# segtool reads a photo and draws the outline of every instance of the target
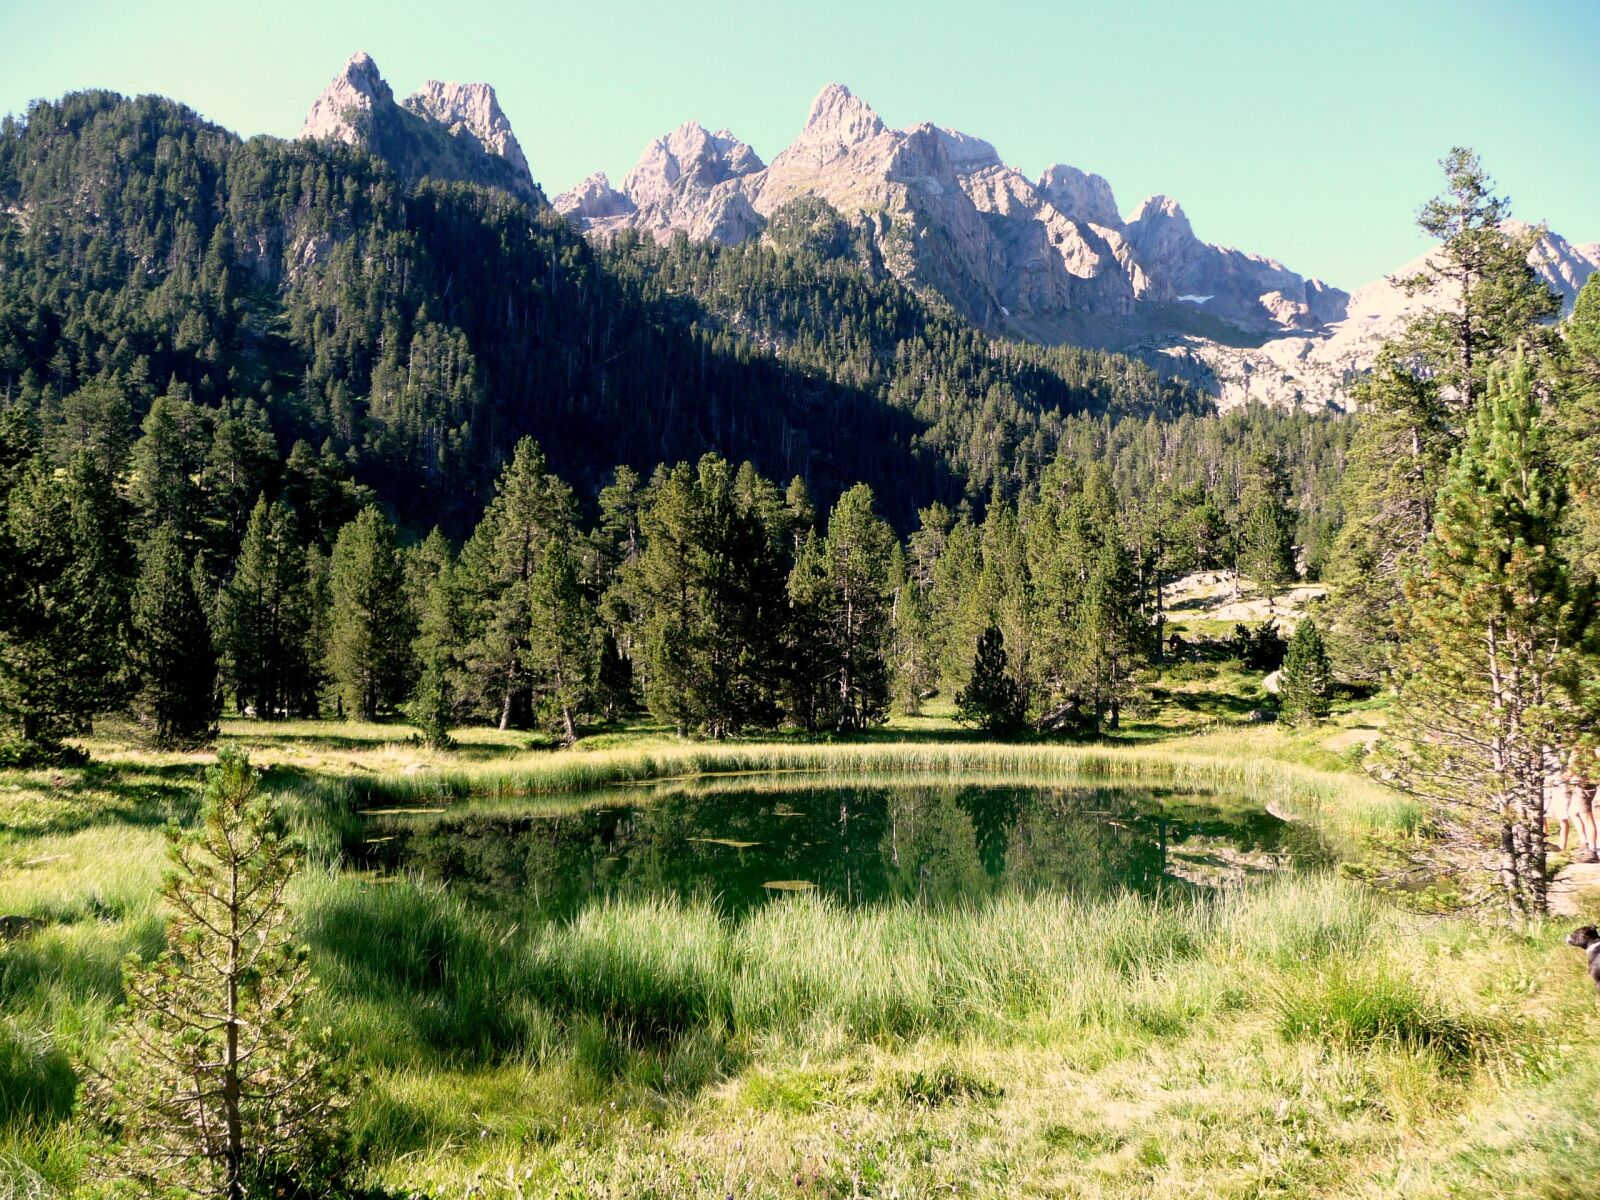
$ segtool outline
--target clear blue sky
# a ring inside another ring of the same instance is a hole
[[[491,4],[470,0],[239,3],[234,0],[0,0],[0,111],[22,112],[30,99],[90,86],[173,95],[237,132],[293,136],[311,100],[357,48],[370,52],[399,96],[431,77],[493,83],[540,180],[552,195],[599,168],[619,181],[648,140],[688,119],[730,128],[770,160],[798,131],[811,98],[827,81],[845,82],[896,127],[928,120],[990,139],[1005,159],[1031,175],[1060,160],[1107,176],[1125,213],[1154,191],[1179,198],[1201,237],[1279,257],[1293,268],[1351,288],[1396,267],[1423,247],[1410,222],[1418,203],[1437,189],[1436,159],[1456,142],[1477,147],[1518,214],[1580,241],[1600,240],[1600,0],[1336,0],[1321,4],[1231,0],[807,0],[782,4],[745,0],[617,0]]]

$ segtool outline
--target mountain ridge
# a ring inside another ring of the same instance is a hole
[[[1033,181],[1005,163],[990,142],[966,133],[922,123],[895,130],[846,86],[832,82],[816,94],[798,136],[765,167],[751,148],[737,170],[724,170],[703,141],[699,158],[681,137],[673,158],[680,174],[664,184],[656,161],[668,139],[653,141],[619,190],[599,173],[554,198],[554,207],[590,236],[604,240],[629,227],[663,241],[680,232],[695,240],[737,242],[760,236],[779,208],[802,195],[818,195],[870,238],[881,270],[940,297],[990,335],[1125,351],[1208,390],[1223,408],[1254,400],[1277,405],[1345,408],[1377,349],[1417,308],[1390,283],[1416,263],[1350,292],[1294,271],[1276,259],[1200,239],[1178,201],[1160,193],[1145,198],[1124,219],[1108,180],[1073,165],[1055,163]],[[1552,232],[1538,242],[1529,263],[1568,303],[1600,263],[1599,244],[1576,244]],[[650,179],[649,195],[635,196],[634,181]]]

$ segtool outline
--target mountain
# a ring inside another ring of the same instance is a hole
[[[832,83],[815,98],[799,136],[768,165],[726,130],[712,135],[693,122],[650,144],[619,190],[599,175],[557,198],[554,206],[599,238],[630,227],[664,240],[675,232],[731,243],[758,236],[777,211],[803,194],[819,196],[871,235],[877,258],[894,277],[939,292],[964,316],[988,331],[1041,341],[1128,342],[1174,327],[1198,324],[1196,313],[1249,332],[1318,331],[1343,317],[1347,295],[1316,280],[1307,280],[1275,261],[1202,242],[1175,200],[1151,196],[1124,222],[1105,179],[1059,163],[1033,182],[1003,162],[992,145],[976,137],[926,124],[895,130],[848,88]]]
[[[1400,333],[1411,318],[1425,311],[1449,310],[1453,297],[1432,292],[1409,294],[1396,282],[1418,276],[1430,256],[1422,254],[1384,278],[1353,291],[1344,317],[1312,336],[1290,334],[1234,346],[1202,337],[1182,336],[1146,349],[1143,357],[1207,390],[1224,409],[1253,401],[1275,405],[1350,408],[1354,405],[1353,389],[1371,365],[1383,343]],[[1600,265],[1600,243],[1574,244],[1554,232],[1545,232],[1534,244],[1527,260],[1534,271],[1561,298],[1564,311],[1569,311],[1580,289]],[[1527,231],[1525,223],[1507,222],[1510,232]]]
[[[768,165],[727,130],[712,134],[693,122],[651,143],[618,190],[601,174],[556,198],[553,206],[593,238],[604,241],[629,228],[664,242],[676,233],[731,244],[764,236],[783,207],[808,194],[825,200],[867,242],[861,265],[943,298],[962,316],[994,336],[1123,350],[1206,389],[1224,409],[1248,400],[1311,407],[1347,408],[1350,388],[1384,339],[1397,331],[1414,304],[1385,279],[1350,294],[1266,257],[1202,241],[1176,199],[1151,195],[1125,219],[1105,178],[1059,163],[1033,181],[1003,162],[991,143],[928,123],[895,130],[848,88],[833,83],[817,94],[799,136]],[[1569,299],[1600,261],[1592,246],[1572,246],[1553,233],[1542,242],[1533,265]]]
[[[658,244],[628,231],[597,247],[542,203],[492,92],[476,85],[431,84],[400,104],[369,58],[357,55],[313,107],[302,138],[240,137],[171,100],[85,91],[0,120],[0,409],[19,408],[59,464],[89,444],[119,473],[155,401],[170,395],[235,435],[241,423],[285,457],[369,487],[406,523],[460,533],[475,520],[517,438],[536,436],[557,471],[592,498],[619,463],[642,472],[714,451],[782,480],[801,475],[822,505],[859,480],[874,486],[882,510],[904,529],[933,501],[954,505],[1027,486],[1056,454],[1074,418],[1167,417],[1208,408],[1195,390],[1117,354],[996,341],[888,275],[875,276],[807,244]],[[664,139],[651,167],[628,178],[646,210],[672,213],[679,201],[763,168],[752,152],[721,133]]]
[[[369,54],[357,52],[311,106],[299,135],[301,139],[336,141],[361,148],[389,163],[409,184],[426,177],[474,183],[507,191],[538,207],[547,203],[491,86],[483,83],[463,84],[430,80],[400,103]]]

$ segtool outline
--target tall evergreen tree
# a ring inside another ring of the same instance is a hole
[[[576,740],[579,715],[593,710],[599,665],[600,631],[594,607],[582,589],[573,555],[561,541],[552,538],[529,587],[532,624],[525,664],[533,685],[541,717],[568,745]]]
[[[932,639],[933,631],[924,584],[912,575],[910,560],[897,542],[890,559],[889,582],[891,593],[891,644],[890,659],[892,700],[902,714],[914,716],[921,713],[923,699],[937,686],[938,676]]]
[[[1417,221],[1421,231],[1440,242],[1417,275],[1401,282],[1410,292],[1427,295],[1430,302],[1382,352],[1372,376],[1360,392],[1360,414],[1341,495],[1346,524],[1336,543],[1330,568],[1334,650],[1353,674],[1375,679],[1380,669],[1379,655],[1395,638],[1389,614],[1398,597],[1400,579],[1413,566],[1435,518],[1434,501],[1494,361],[1522,344],[1542,354],[1554,341],[1546,323],[1560,311],[1559,300],[1528,265],[1528,256],[1543,230],[1508,226],[1509,202],[1498,195],[1475,153],[1457,146],[1441,162],[1447,188],[1423,206]]]
[[[568,540],[573,523],[574,503],[570,488],[550,471],[543,450],[530,438],[523,438],[497,482],[495,496],[462,553],[460,571],[466,623],[462,698],[504,730],[515,720],[532,718],[533,692],[526,668],[533,617],[530,589],[550,540]]]
[[[1558,379],[1558,394],[1561,455],[1572,492],[1574,529],[1573,556],[1591,576],[1600,576],[1600,273],[1594,274],[1584,286],[1564,327],[1564,349]]]
[[[694,469],[685,464],[656,473],[641,520],[644,549],[625,574],[636,654],[634,661],[651,712],[675,724],[682,734],[698,728],[720,739],[748,725],[772,724],[776,717],[782,640],[787,618],[783,563],[771,531],[762,525],[759,514],[740,503],[727,462],[709,454]]]
[[[1291,724],[1313,723],[1327,717],[1331,711],[1333,687],[1333,675],[1323,640],[1313,619],[1307,617],[1300,622],[1289,642],[1279,677],[1280,714],[1284,721]]]
[[[405,592],[403,566],[396,547],[394,528],[378,509],[369,506],[339,532],[331,561],[328,669],[348,716],[369,721],[394,710],[409,694],[413,673],[412,641],[416,625]]]
[[[1247,578],[1271,600],[1285,583],[1289,583],[1297,576],[1293,545],[1293,521],[1283,500],[1281,484],[1274,469],[1264,465],[1257,469],[1241,501],[1241,514],[1237,533],[1235,566],[1239,575]]]
[[[133,705],[135,717],[149,730],[154,744],[161,748],[191,748],[208,744],[216,737],[220,702],[217,658],[206,613],[196,589],[194,564],[186,556],[179,531],[164,525],[149,537],[142,548],[139,578],[133,595],[129,649],[137,681]]]
[[[316,626],[306,552],[299,543],[293,514],[281,500],[270,505],[262,498],[253,509],[234,572],[219,597],[217,627],[225,681],[241,709],[263,718],[276,718],[307,709],[306,696],[314,692],[315,662],[319,648],[308,644],[308,633]]]
[[[125,534],[126,518],[97,459],[86,452],[74,459],[65,479],[57,478],[44,461],[36,459],[19,474],[8,495],[0,535],[0,720],[33,752],[56,753],[62,736],[88,728],[94,714],[119,706],[126,695],[126,676],[121,659],[127,620],[129,556]]]
[[[826,538],[809,534],[790,578],[790,598],[812,632],[797,664],[816,698],[806,706],[806,716],[842,732],[859,730],[886,718],[889,699],[888,655],[890,634],[889,571],[894,534],[875,513],[872,491],[865,485],[857,485],[842,496],[830,514]]]
[[[1002,632],[997,626],[990,625],[978,640],[968,682],[956,695],[957,719],[964,724],[976,725],[990,735],[1003,735],[1017,732],[1023,727],[1026,701],[1010,670]]]
[[[1502,897],[1515,917],[1543,914],[1547,903],[1544,791],[1548,748],[1569,743],[1570,719],[1565,688],[1574,681],[1593,619],[1593,596],[1575,583],[1560,542],[1567,496],[1552,457],[1528,362],[1520,358],[1491,374],[1441,492],[1435,528],[1416,570],[1406,575],[1396,613],[1399,637],[1393,669],[1400,688],[1390,727],[1394,768],[1401,785],[1426,802],[1445,832],[1446,867],[1474,873],[1488,856]]]

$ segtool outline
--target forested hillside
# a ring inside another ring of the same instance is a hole
[[[824,501],[858,480],[874,484],[889,515],[904,528],[920,504],[957,501],[1037,477],[1070,414],[1160,416],[1202,408],[1200,397],[1119,356],[993,344],[904,289],[802,244],[769,250],[623,246],[599,255],[559,217],[491,189],[425,180],[408,191],[387,164],[339,143],[238,138],[166,99],[89,92],[38,105],[0,130],[0,397],[30,413],[57,461],[82,444],[98,445],[115,471],[157,395],[194,401],[211,436],[223,418],[269,435],[277,457],[308,456],[367,485],[409,525],[465,531],[480,512],[494,474],[519,436],[537,435],[555,466],[591,498],[612,465],[641,469],[715,450],[781,477],[801,474]],[[280,488],[276,464],[266,464],[254,487]]]

